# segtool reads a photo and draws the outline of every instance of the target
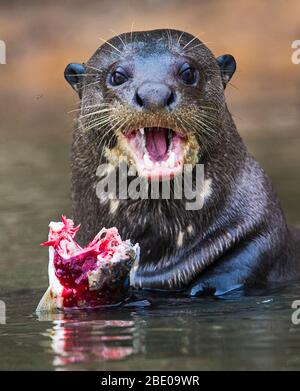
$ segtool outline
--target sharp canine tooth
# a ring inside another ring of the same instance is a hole
[[[170,167],[174,167],[176,159],[175,153],[172,151],[170,154],[170,155],[167,162],[168,162],[168,166]]]
[[[139,129],[141,134],[144,135],[144,128],[141,128]]]
[[[147,168],[151,168],[153,165],[152,161],[150,159],[147,154],[144,154],[144,161],[145,165]]]

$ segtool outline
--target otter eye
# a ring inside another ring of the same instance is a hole
[[[188,64],[186,63],[182,65],[179,71],[179,76],[182,81],[186,84],[194,84],[196,81],[196,70]]]
[[[128,80],[128,78],[125,74],[123,69],[121,68],[117,68],[116,70],[112,72],[110,79],[110,83],[114,86],[118,86],[124,83]]]

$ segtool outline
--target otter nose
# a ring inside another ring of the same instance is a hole
[[[160,83],[152,83],[148,82],[142,84],[137,90],[134,99],[135,103],[137,106],[147,110],[167,109],[169,110],[173,108],[175,101],[175,96],[173,92],[170,87],[164,84]]]

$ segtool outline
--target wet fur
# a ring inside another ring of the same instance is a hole
[[[99,179],[95,173],[99,164],[107,161],[103,142],[99,144],[99,129],[85,131],[83,122],[79,118],[74,132],[71,161],[73,210],[75,222],[81,224],[80,242],[85,245],[103,227],[117,226],[123,239],[129,238],[141,245],[141,261],[135,277],[135,287],[174,290],[182,290],[193,295],[208,292],[221,294],[240,286],[254,286],[299,278],[299,236],[298,230],[288,228],[270,181],[253,157],[248,152],[237,131],[226,105],[223,89],[224,82],[216,61],[211,52],[196,39],[191,46],[198,45],[188,54],[197,61],[200,57],[210,82],[204,99],[219,108],[218,116],[219,122],[213,125],[218,134],[199,140],[198,162],[205,164],[205,178],[211,180],[211,191],[200,211],[189,211],[185,210],[185,200],[120,200],[112,207],[110,200],[99,200],[95,192]],[[98,100],[112,99],[108,91],[89,85],[94,80],[86,77],[80,86],[83,106],[95,102],[95,93]],[[133,42],[153,41],[152,51],[155,51],[155,42],[161,40],[167,44],[169,33],[177,43],[181,32],[176,31],[156,30],[151,32],[133,33]],[[120,54],[107,45],[98,50],[88,62],[89,66],[102,70],[108,66],[108,56],[118,58]],[[183,32],[179,43],[182,48],[194,37]],[[123,47],[121,40],[116,37],[110,42],[122,52]],[[111,134],[109,148],[117,147],[117,138]],[[196,97],[190,95],[188,104],[197,102]],[[124,42],[130,35],[122,35]],[[104,84],[104,79],[100,77],[100,83]]]

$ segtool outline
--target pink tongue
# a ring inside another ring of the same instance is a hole
[[[155,161],[159,161],[164,160],[167,158],[167,149],[168,151],[167,142],[167,135],[168,129],[164,128],[145,128],[146,144],[146,148],[150,157]]]

